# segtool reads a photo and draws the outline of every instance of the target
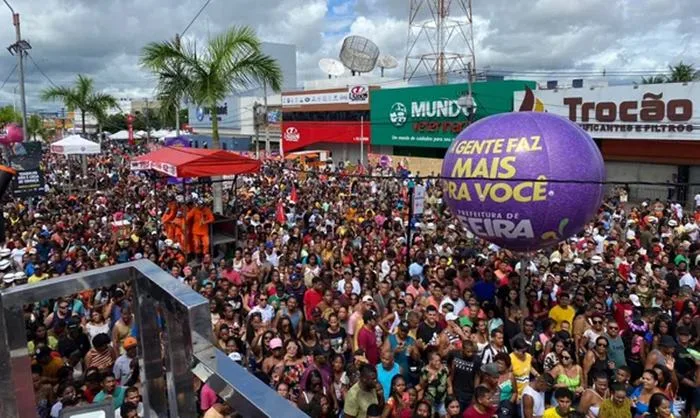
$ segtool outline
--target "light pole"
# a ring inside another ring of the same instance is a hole
[[[8,2],[7,0],[3,0],[4,2],[11,11],[13,15],[13,25],[15,26],[16,36],[16,42],[8,47],[8,51],[13,55],[17,55],[20,78],[19,83],[21,99],[22,115],[22,127],[24,140],[27,140],[27,115],[24,76],[23,58],[27,50],[31,49],[31,45],[26,41],[21,39],[20,22],[19,14],[15,12]]]

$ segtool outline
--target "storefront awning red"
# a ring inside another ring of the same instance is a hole
[[[262,162],[232,152],[221,150],[175,147],[164,147],[140,156],[131,161],[131,170],[154,170],[173,177],[186,178],[246,174],[258,172]]]

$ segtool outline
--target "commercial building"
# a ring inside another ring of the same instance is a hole
[[[468,126],[470,118],[474,121],[490,115],[513,111],[513,92],[525,90],[526,87],[535,88],[535,82],[516,80],[473,83],[471,87],[474,107],[470,109],[462,98],[468,95],[469,89],[467,83],[443,85],[372,90],[370,96],[371,144],[372,153],[398,156],[442,158],[447,149],[458,133]]]
[[[514,93],[514,107],[519,110],[533,110],[544,111],[560,115],[577,123],[592,136],[600,148],[605,162],[608,180],[621,182],[692,183],[700,182],[700,94],[700,82],[613,86],[527,91]],[[630,185],[630,199],[653,198],[666,199],[670,196],[681,201],[692,198],[700,188],[671,187],[663,185]]]
[[[261,85],[243,92],[237,92],[228,96],[220,103],[216,110],[216,116],[218,120],[218,127],[222,148],[240,150],[255,150],[255,127],[256,119],[254,112],[256,103],[263,105],[265,96],[265,92]],[[297,89],[296,45],[263,42],[261,51],[277,60],[281,68],[283,76],[283,91]],[[211,147],[211,123],[212,117],[210,109],[194,104],[188,104],[189,127],[200,144],[206,143]],[[282,96],[267,89],[268,119],[275,120],[275,115],[278,115]],[[268,126],[270,150],[274,152],[279,149],[280,137],[279,123]],[[262,151],[265,147],[264,136],[265,128],[260,127]]]

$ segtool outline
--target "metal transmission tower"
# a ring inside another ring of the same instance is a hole
[[[450,73],[463,72],[469,75],[469,81],[474,81],[475,69],[475,61],[472,19],[472,0],[410,0],[408,46],[405,60],[404,79],[409,81],[415,78],[428,76],[433,84],[446,84]]]

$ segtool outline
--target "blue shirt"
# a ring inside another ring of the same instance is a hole
[[[395,364],[399,366],[403,375],[406,376],[408,372],[408,350],[411,346],[415,344],[415,340],[412,336],[408,336],[404,342],[404,350],[398,353],[394,353]],[[398,340],[395,334],[390,334],[388,339],[392,353],[398,345]],[[381,368],[381,365],[377,366]]]
[[[386,370],[381,363],[376,366],[377,370],[377,379],[381,385],[384,393],[384,398],[385,402],[388,401],[390,393],[391,387],[391,382],[394,376],[400,374],[400,368],[398,364],[394,362],[393,366],[390,370]]]
[[[477,298],[480,302],[489,301],[493,301],[495,297],[496,293],[496,286],[493,281],[489,282],[481,280],[476,282],[473,288],[474,293]]]

